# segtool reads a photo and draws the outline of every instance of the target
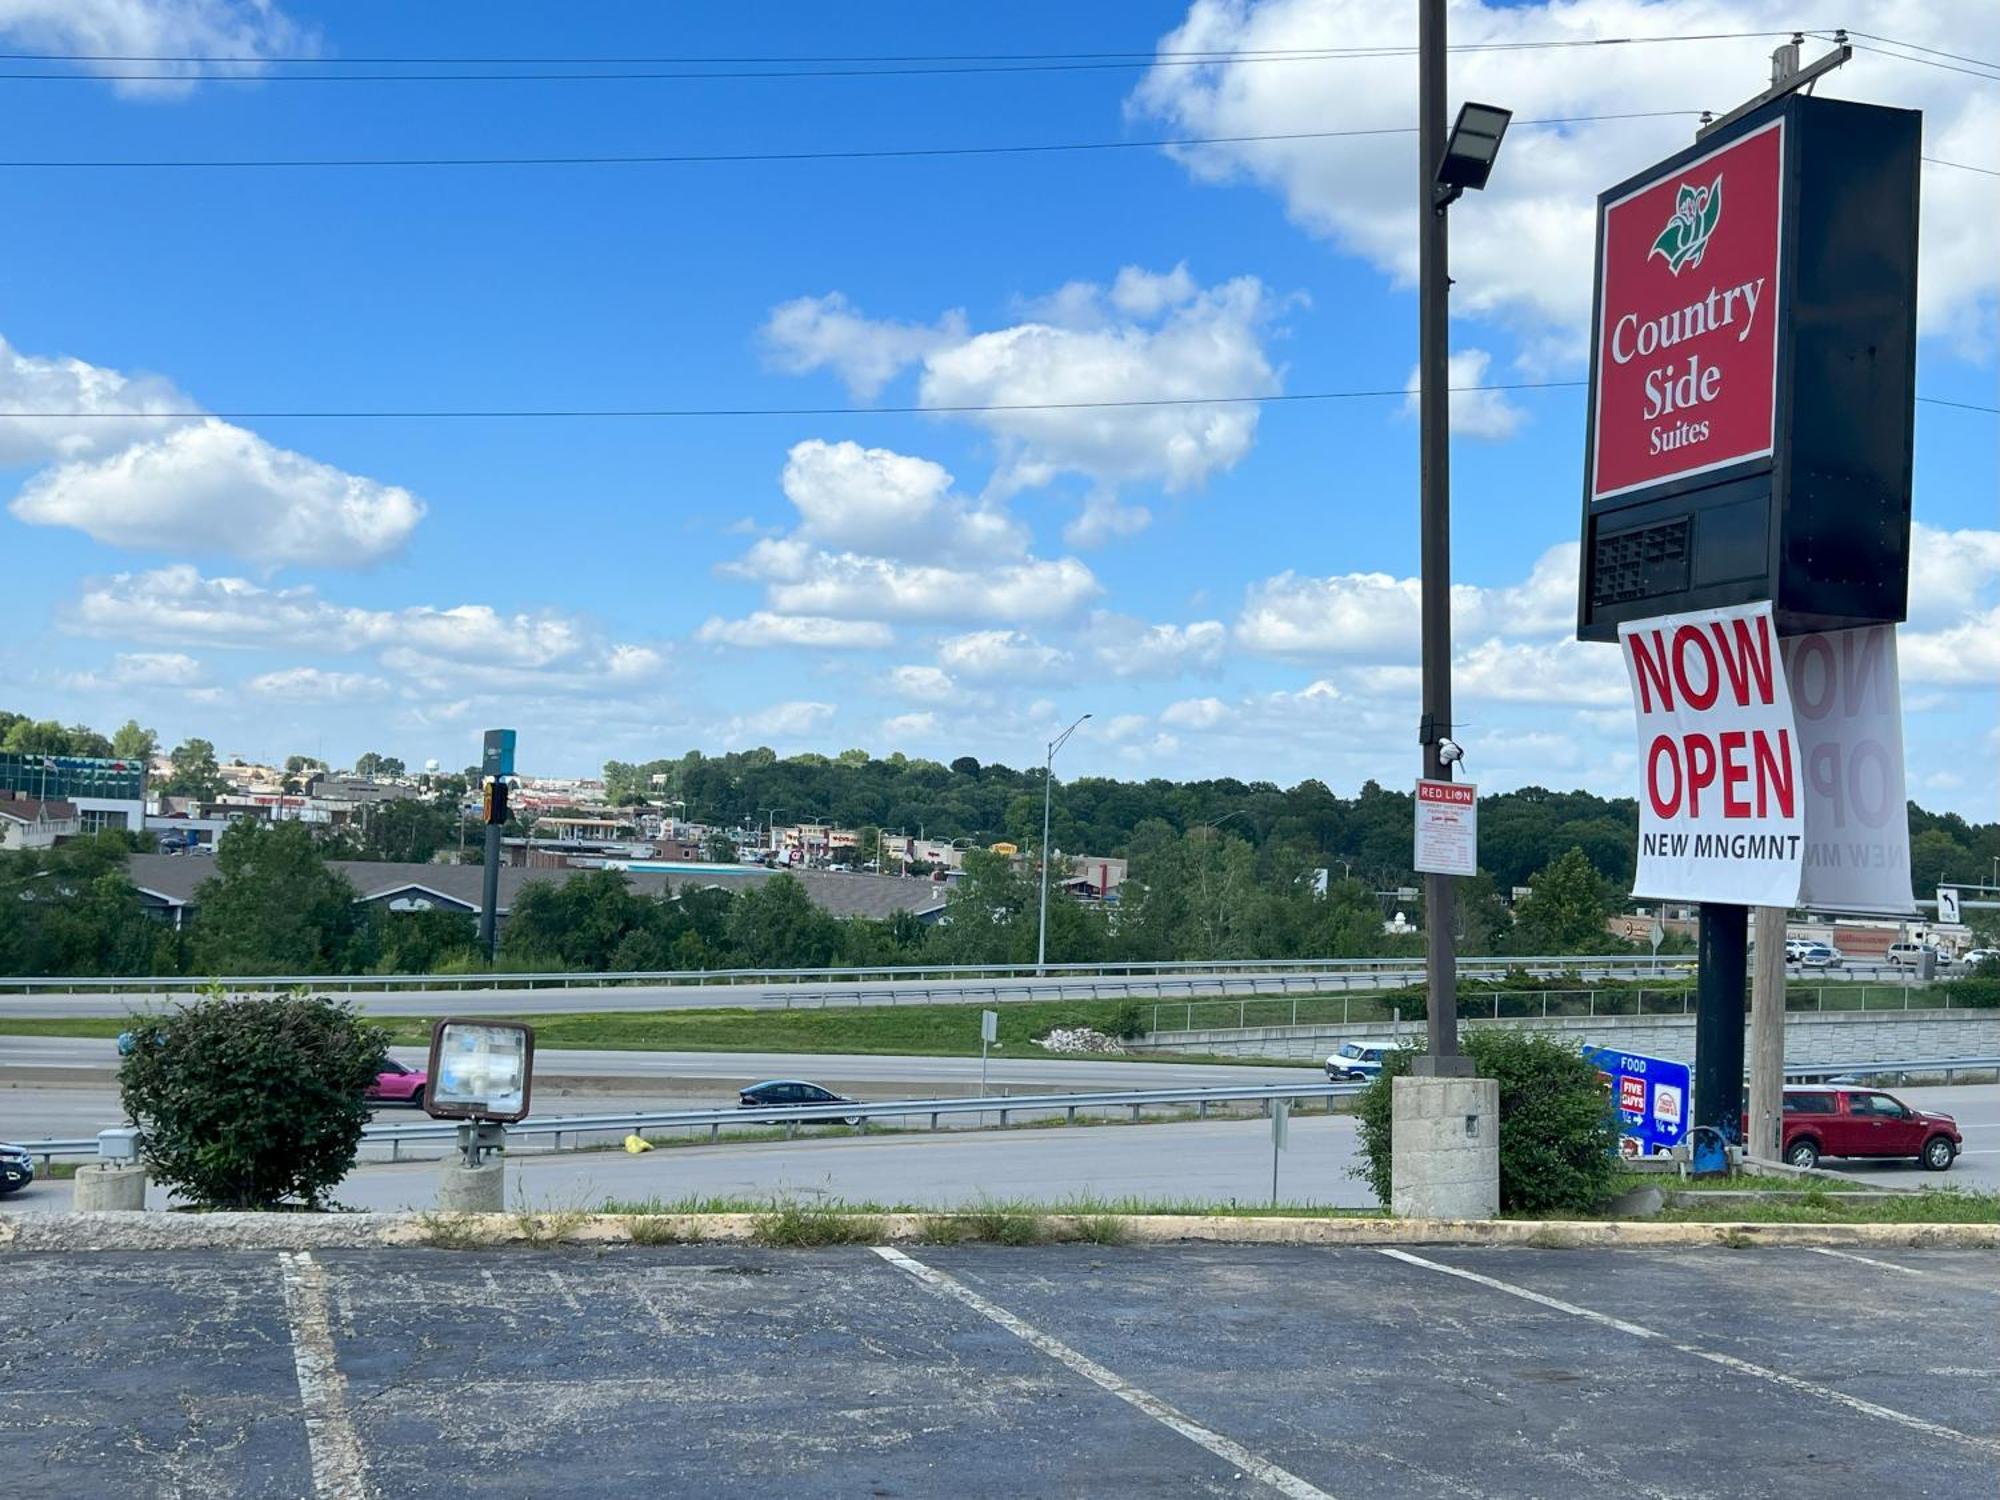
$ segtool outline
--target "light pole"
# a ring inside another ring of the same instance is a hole
[[[1425,779],[1448,780],[1459,751],[1452,741],[1449,511],[1448,208],[1466,190],[1484,188],[1511,114],[1494,106],[1466,103],[1446,138],[1446,0],[1421,0],[1419,16],[1420,364],[1422,707],[1420,734]],[[1412,1070],[1428,1077],[1470,1077],[1473,1066],[1459,1051],[1456,1002],[1455,877],[1425,873],[1428,1052]]]
[[[1085,713],[1048,744],[1045,760],[1043,840],[1041,850],[1041,870],[1038,927],[1037,973],[1045,972],[1046,956],[1046,926],[1048,902],[1052,776],[1053,757],[1082,724],[1093,715]]]
[[[766,815],[767,821],[767,831],[766,848],[768,852],[775,852],[775,817],[778,812],[790,811],[782,807],[769,807],[755,810]]]

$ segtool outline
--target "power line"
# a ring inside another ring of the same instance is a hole
[[[2000,170],[1964,163],[1923,156],[1922,161],[1927,164],[1948,167],[1989,176],[2000,177]]]
[[[106,169],[440,167],[713,164],[949,157],[1162,149],[1416,134],[1416,126],[1145,140],[1009,144],[976,146],[869,148],[816,151],[391,158],[63,159],[0,160],[0,169]],[[1699,116],[1700,110],[1682,109],[1513,121],[1512,128],[1545,127],[1629,120]]]
[[[297,420],[579,420],[842,417],[1027,413],[1069,410],[1106,410],[1316,402],[1409,397],[1411,390],[1405,386],[1309,392],[1013,403],[972,403],[939,405],[658,408],[492,408],[127,411],[0,411],[0,420],[196,420],[213,418],[237,422]],[[1451,393],[1512,392],[1584,388],[1585,380],[1483,383],[1448,387]],[[2000,407],[1918,395],[1917,402],[1965,410],[2000,415]]]
[[[1012,53],[758,55],[716,56],[427,56],[277,57],[251,54],[223,55],[0,52],[0,62],[162,64],[331,67],[350,66],[690,66],[1072,62],[1096,62],[1145,67],[1160,62],[1203,64],[1222,62],[1415,55],[1414,46],[1387,44],[1371,46]],[[1571,48],[1765,38],[1792,34],[1789,30],[1722,32],[1595,38],[1544,38],[1508,42],[1460,43],[1446,49],[1452,52]]]
[[[1852,37],[1860,37],[1951,60],[2000,70],[2000,62],[1949,52],[1900,39],[1887,37],[1848,28],[1848,34]]]
[[[5,72],[0,80],[17,81],[228,83],[588,82],[670,81],[921,76],[1122,70],[1240,64],[1370,60],[1415,56],[1415,47],[1387,46],[1234,53],[1086,55],[1050,55],[1064,60],[984,60],[799,67],[694,67],[678,59],[661,60],[671,71],[346,73],[70,72]],[[1791,35],[1787,32],[1762,31],[1589,39],[1569,38],[1464,44],[1450,49],[1456,52],[1524,51],[1711,41]],[[341,60],[190,57],[158,61],[257,68],[275,64],[341,66]],[[96,61],[149,61],[153,59],[15,54],[16,58],[43,62]],[[651,66],[650,60],[585,60],[623,68]],[[578,66],[566,59],[521,60],[518,66]],[[458,60],[409,60],[420,67]],[[515,60],[466,60],[471,67]],[[344,65],[371,65],[359,59]]]
[[[1857,50],[1965,76],[1981,79],[1991,82],[2000,82],[2000,72],[1984,71],[1930,58],[1892,50],[1855,41],[1852,45]]]

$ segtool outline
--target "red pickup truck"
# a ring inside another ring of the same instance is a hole
[[[1882,1091],[1857,1087],[1822,1085],[1794,1085],[1784,1090],[1782,1153],[1788,1164],[1810,1168],[1823,1157],[1878,1158],[1913,1158],[1928,1170],[1948,1170],[1964,1143],[1955,1119],[1949,1115],[1919,1110]]]

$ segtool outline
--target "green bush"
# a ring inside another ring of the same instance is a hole
[[[362,1094],[380,1069],[388,1032],[363,1021],[348,1004],[321,995],[231,999],[216,994],[170,1012],[136,1017],[119,1077],[125,1108],[144,1133],[146,1159],[155,1178],[204,1208],[261,1209],[294,1205],[318,1209],[354,1164],[369,1110]]]
[[[1575,1049],[1534,1033],[1505,1029],[1483,1029],[1465,1032],[1462,1044],[1480,1076],[1498,1081],[1500,1201],[1502,1212],[1532,1214],[1594,1211],[1609,1196],[1618,1171],[1616,1122],[1596,1068]],[[1385,1206],[1392,1200],[1392,1094],[1394,1078],[1407,1073],[1421,1048],[1410,1048],[1388,1055],[1378,1079],[1359,1097],[1357,1115],[1366,1167],[1358,1168]]]
[[[1134,1040],[1146,1036],[1150,1030],[1153,1007],[1137,1001],[1127,1001],[1119,1006],[1108,1029],[1111,1035],[1120,1040]]]
[[[1981,975],[1953,980],[1942,986],[1949,1005],[1977,1008],[2000,1009],[2000,977],[1985,977]]]

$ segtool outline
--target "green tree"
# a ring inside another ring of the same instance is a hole
[[[349,1006],[322,996],[229,999],[220,996],[133,1018],[133,1045],[118,1074],[126,1112],[143,1129],[147,1162],[155,1178],[206,1208],[271,1209],[294,1203],[319,1209],[355,1161],[370,1108],[362,1095],[383,1064],[387,1032],[363,1021]]]
[[[217,796],[224,785],[221,777],[213,743],[202,738],[189,738],[176,747],[170,754],[171,770],[164,789],[167,794],[205,800]]]
[[[125,869],[134,838],[120,831],[107,830],[91,837],[66,841],[48,850],[0,853],[0,972],[21,975],[139,975],[173,971],[173,947],[169,930],[146,914]]]
[[[448,965],[463,965],[478,956],[476,919],[469,914],[447,909],[393,911],[371,904],[368,920],[373,932],[370,945],[377,956],[375,966],[378,973],[423,974],[439,972]]]
[[[1530,880],[1531,893],[1516,906],[1512,946],[1516,952],[1547,955],[1606,952],[1621,944],[1607,931],[1606,918],[1615,908],[1609,886],[1580,847],[1572,847]]]
[[[345,877],[328,866],[306,826],[296,822],[265,823],[241,819],[222,834],[215,857],[216,873],[196,891],[197,912],[192,943],[196,969],[208,975],[345,973],[365,932],[365,916],[357,906],[355,890]]]
[[[128,719],[111,737],[111,755],[120,759],[149,762],[158,750],[158,738],[155,730],[141,727],[135,719]]]
[[[448,843],[457,843],[456,819],[433,803],[417,798],[404,798],[379,803],[369,808],[358,824],[350,826],[343,850],[349,857],[374,861],[428,862]]]
[[[33,721],[23,718],[12,723],[0,745],[0,752],[33,755],[68,755],[73,753],[71,732],[55,720]]]
[[[1596,1212],[1608,1196],[1618,1171],[1616,1119],[1597,1070],[1576,1049],[1545,1036],[1501,1028],[1466,1030],[1462,1045],[1481,1077],[1498,1080],[1500,1206],[1503,1212],[1536,1215]],[[1356,1115],[1365,1164],[1354,1170],[1368,1180],[1384,1206],[1392,1200],[1393,1080],[1406,1073],[1422,1048],[1414,1047],[1389,1053],[1376,1080],[1360,1097]]]
[[[737,895],[730,911],[727,930],[730,944],[739,962],[749,968],[823,968],[831,965],[842,944],[840,922],[813,902],[802,884],[793,876],[780,874],[764,880]]]
[[[714,863],[736,863],[736,849],[732,840],[724,833],[718,831],[710,833],[707,838],[704,851],[706,859]]]

